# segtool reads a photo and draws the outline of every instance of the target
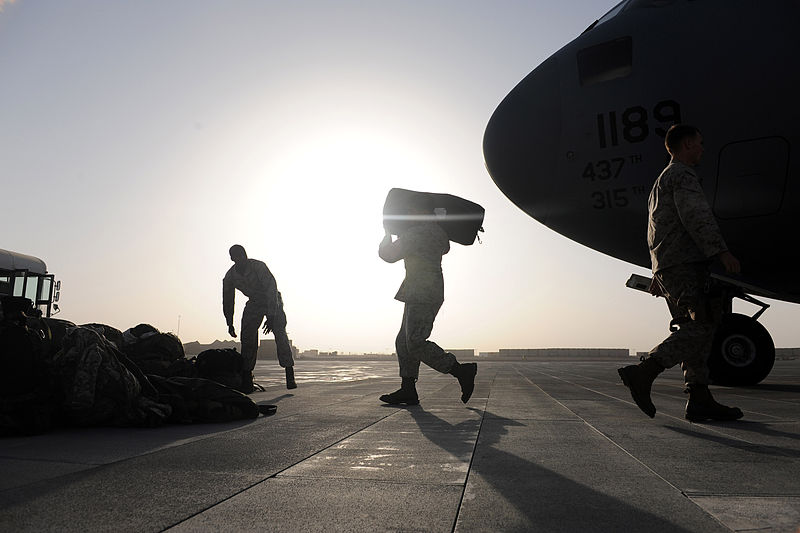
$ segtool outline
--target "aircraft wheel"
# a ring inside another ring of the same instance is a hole
[[[733,313],[723,317],[723,321],[716,332],[708,362],[711,380],[714,384],[734,386],[755,385],[764,379],[772,369],[775,358],[775,347],[770,335],[764,326],[749,316]]]

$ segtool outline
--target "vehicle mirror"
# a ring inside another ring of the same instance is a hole
[[[60,291],[61,285],[61,281],[59,280],[57,281],[56,282],[55,287],[56,291]]]
[[[58,302],[60,297],[60,292],[58,291],[56,291],[53,298],[53,302]]]

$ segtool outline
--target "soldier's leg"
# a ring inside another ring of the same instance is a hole
[[[280,366],[286,368],[294,366],[293,356],[289,339],[286,331],[287,319],[283,307],[282,301],[279,296],[278,305],[278,309],[275,317],[271,322],[276,343],[277,355]]]
[[[462,393],[460,398],[464,404],[469,400],[474,389],[474,382],[478,365],[474,363],[460,364],[453,354],[445,351],[434,342],[427,340],[432,331],[434,320],[442,304],[407,304],[409,310],[405,322],[407,348],[414,358],[423,362],[430,367],[442,373],[449,373],[458,379]]]
[[[276,344],[277,355],[280,366],[285,369],[286,389],[292,389],[297,388],[293,368],[294,364],[292,351],[286,330],[287,322],[280,293],[278,293],[278,309],[275,316],[270,321]]]
[[[706,364],[715,329],[719,321],[721,310],[721,302],[714,304],[707,295],[708,271],[704,265],[679,265],[660,272],[656,274],[666,293],[666,297],[673,320],[678,328],[650,352],[650,356],[665,368],[670,368],[676,364],[681,363],[686,383],[708,384],[708,369]]]
[[[243,364],[243,370],[248,371],[252,371],[255,365],[257,355],[258,343],[258,335],[259,329],[264,317],[264,313],[256,306],[252,306],[248,303],[245,307],[242,317],[240,336]]]
[[[449,373],[452,368],[458,364],[455,357],[451,354],[445,351],[434,342],[427,340],[431,334],[435,318],[442,304],[406,304],[407,311],[404,315],[404,324],[407,348],[410,355],[418,364],[420,360],[430,367],[442,373]]]
[[[405,327],[408,310],[408,303],[404,308],[404,312],[400,330],[396,336],[395,343],[400,373],[402,380],[401,388],[393,393],[381,395],[379,399],[383,402],[395,405],[401,404],[412,405],[418,405],[419,401],[415,385],[416,380],[418,376],[419,364],[419,360],[412,357],[409,352],[406,342],[406,331]]]
[[[409,312],[409,304],[405,304],[401,326],[395,340],[395,344],[399,367],[400,378],[413,378],[415,381],[418,377],[420,360],[412,354],[408,347],[407,338],[407,329],[406,325]]]
[[[680,360],[689,397],[686,405],[685,418],[697,422],[708,420],[735,420],[744,416],[739,408],[725,406],[716,402],[708,389],[709,377],[707,361],[711,348],[715,331],[721,320],[723,304],[721,296],[712,294],[709,285],[710,276],[705,266],[695,265],[689,265],[679,270],[668,269],[662,280],[669,296],[668,301],[672,314],[680,322],[678,331],[674,332],[653,351],[666,363]]]

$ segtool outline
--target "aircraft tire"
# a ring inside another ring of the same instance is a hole
[[[766,328],[756,320],[746,315],[732,313],[725,316],[715,335],[708,363],[711,381],[716,385],[737,386],[754,385],[765,379],[774,365],[775,349],[772,339]]]

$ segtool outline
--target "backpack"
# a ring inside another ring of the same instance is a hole
[[[149,324],[140,324],[121,333],[121,343],[119,347],[145,374],[153,374],[165,377],[177,376],[196,377],[196,371],[190,360],[186,358],[183,346],[179,338],[171,333],[162,333]]]
[[[252,384],[249,390],[244,390],[246,386],[243,369],[243,360],[241,354],[234,348],[226,349],[209,349],[204,351],[197,355],[194,362],[195,368],[199,377],[217,382],[242,392],[252,392]]]

